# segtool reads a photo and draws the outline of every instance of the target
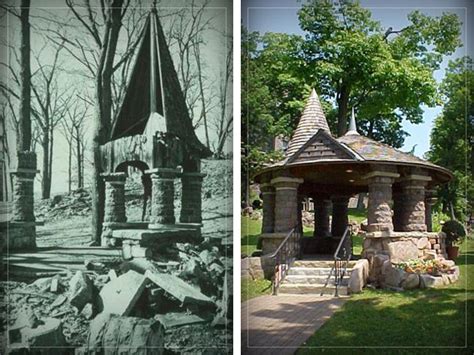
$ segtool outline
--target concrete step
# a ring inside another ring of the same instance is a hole
[[[334,285],[335,281],[332,275],[328,282],[327,276],[316,275],[318,276],[300,275],[287,275],[284,280],[282,284],[287,284],[314,285],[318,285],[324,286],[327,281],[329,285]],[[342,281],[343,285],[347,285],[349,281],[349,275],[345,275]]]
[[[327,296],[331,295],[335,295],[335,285],[329,285],[325,287],[322,285],[295,284],[285,284],[285,283],[280,286],[278,293],[279,295],[296,294],[311,294],[320,295],[322,294]],[[349,295],[347,286],[338,286],[338,294],[341,296],[345,296]]]
[[[326,277],[331,272],[331,268],[311,267],[291,267],[288,272],[288,275],[301,275],[316,276],[320,275],[321,276],[325,275]],[[345,270],[349,275],[353,269],[349,268]]]
[[[297,260],[293,263],[292,267],[299,267],[320,268],[332,268],[334,265],[334,260],[320,260],[314,259],[316,260],[308,259],[303,259],[301,260]],[[348,263],[347,268],[351,268],[355,265],[356,261],[351,259]]]

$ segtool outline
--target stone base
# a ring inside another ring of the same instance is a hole
[[[7,253],[14,250],[36,250],[36,227],[37,223],[33,222],[8,222],[1,224],[1,231],[2,229],[1,238],[2,249]]]
[[[196,228],[194,224],[189,225],[185,224],[177,224],[175,225],[161,225],[159,229],[114,229],[109,231],[109,234],[103,236],[107,246],[118,246],[124,243],[154,248],[179,243],[191,243],[196,244],[203,241],[201,234],[200,228]]]
[[[288,233],[265,233],[260,235],[260,239],[262,247],[262,254],[265,255],[273,253],[277,249]]]

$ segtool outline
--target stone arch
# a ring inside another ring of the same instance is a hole
[[[117,173],[124,173],[128,175],[128,168],[132,167],[141,172],[141,189],[138,194],[141,195],[141,204],[137,205],[133,205],[128,207],[127,215],[132,216],[137,216],[137,213],[139,213],[139,218],[135,217],[134,219],[138,219],[144,222],[150,214],[150,210],[152,189],[152,183],[150,174],[146,173],[150,168],[148,164],[142,161],[138,160],[134,160],[130,161],[126,161],[122,162],[116,166],[115,171]],[[137,196],[129,193],[127,193],[127,188],[125,191],[125,200],[131,200],[136,199]],[[141,208],[140,212],[138,210]]]

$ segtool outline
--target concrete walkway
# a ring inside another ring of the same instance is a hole
[[[241,344],[242,354],[293,354],[315,331],[321,327],[344,302],[347,298],[322,297],[318,295],[284,295],[280,296],[262,296],[242,303],[241,323]]]

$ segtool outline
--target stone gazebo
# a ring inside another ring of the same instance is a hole
[[[263,212],[262,243],[264,255],[273,252],[290,230],[301,225],[301,201],[305,198],[312,198],[314,202],[315,225],[313,238],[303,238],[302,249],[303,254],[333,254],[348,224],[348,199],[360,193],[368,193],[368,221],[363,248],[363,256],[371,260],[375,254],[389,255],[392,260],[405,260],[429,254],[435,255],[444,253],[443,239],[431,230],[431,209],[434,186],[448,182],[453,175],[446,169],[358,134],[353,112],[348,132],[341,137],[334,137],[331,133],[316,92],[313,90],[287,149],[285,158],[280,162],[262,169],[254,179],[260,184],[263,198]]]
[[[108,245],[130,244],[144,246],[157,245],[165,242],[196,241],[200,239],[201,213],[201,189],[204,176],[200,171],[200,161],[212,154],[196,137],[165,37],[155,9],[149,15],[142,33],[137,55],[128,86],[119,113],[113,123],[110,136],[101,147],[103,170],[107,172],[102,174],[106,184],[104,225],[101,244]],[[129,166],[141,170],[145,196],[149,194],[151,198],[150,222],[129,221],[126,215],[125,200],[125,184]],[[175,183],[176,179],[181,179],[181,206],[179,222],[175,216]]]

